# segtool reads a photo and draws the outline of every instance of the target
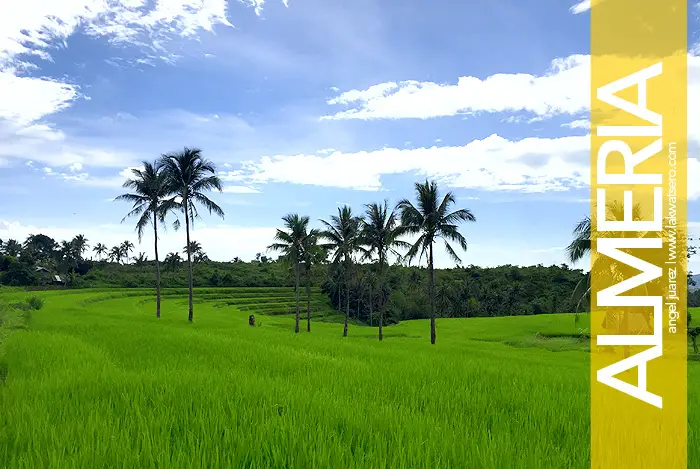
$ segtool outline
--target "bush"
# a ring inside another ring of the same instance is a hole
[[[31,296],[26,302],[29,308],[35,310],[39,310],[43,307],[44,303],[44,299],[36,296]]]
[[[41,297],[33,296],[28,299],[24,301],[20,302],[13,303],[9,305],[10,307],[24,311],[38,310],[42,308],[44,304],[44,301]]]
[[[30,286],[38,284],[38,277],[32,268],[22,263],[11,263],[8,268],[8,269],[2,276],[1,281],[3,285],[12,286]]]

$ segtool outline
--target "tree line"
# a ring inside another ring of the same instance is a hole
[[[403,199],[391,207],[387,201],[365,204],[363,213],[355,214],[349,206],[338,207],[338,213],[319,221],[319,228],[311,228],[309,216],[286,214],[268,250],[282,254],[276,261],[260,253],[255,261],[259,264],[280,264],[274,275],[289,276],[295,288],[295,331],[299,332],[302,286],[306,291],[306,329],[310,332],[310,287],[320,283],[334,305],[345,312],[343,336],[347,336],[350,316],[371,324],[377,323],[381,341],[385,322],[420,317],[427,309],[430,320],[431,344],[436,342],[435,316],[491,316],[507,314],[534,314],[588,310],[589,276],[566,266],[525,268],[505,266],[490,270],[474,267],[438,270],[434,269],[434,246],[438,241],[456,264],[462,263],[457,251],[467,250],[467,241],[458,229],[462,223],[477,221],[469,209],[453,209],[456,199],[450,191],[442,197],[435,181],[414,184],[415,200]],[[144,161],[142,168],[132,170],[132,177],[123,184],[129,191],[115,199],[133,204],[123,220],[135,219],[139,242],[149,226],[153,231],[154,262],[149,262],[145,252],[131,258],[136,266],[150,265],[155,270],[156,316],[160,317],[161,265],[172,272],[184,261],[187,265],[187,284],[189,293],[188,320],[193,321],[193,264],[203,264],[209,261],[200,244],[191,239],[191,224],[202,208],[223,218],[225,212],[206,195],[213,190],[222,191],[222,183],[212,162],[203,158],[201,150],[186,148],[182,151],[164,155],[153,162]],[[53,260],[58,270],[81,275],[90,267],[83,257],[89,246],[83,235],[58,244],[46,235],[31,235],[22,245],[13,239],[0,244],[4,254],[2,283],[21,284],[27,265]],[[169,253],[161,264],[158,248],[158,227],[170,222],[175,229],[181,228],[182,217],[185,227],[184,259],[177,253]],[[591,217],[586,217],[575,227],[573,240],[566,250],[573,264],[591,253]],[[99,261],[107,259],[116,264],[127,263],[135,245],[126,241],[110,249],[99,242],[92,248]],[[215,267],[208,278],[198,277],[198,285],[232,286],[233,276],[220,275]],[[622,207],[612,204],[609,210],[613,219],[623,216]],[[425,261],[427,268],[403,269],[416,259]],[[238,257],[232,263],[242,263]]]

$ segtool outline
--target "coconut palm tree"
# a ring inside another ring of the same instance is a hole
[[[598,275],[602,275],[602,283],[611,285],[618,283],[624,279],[632,277],[636,273],[635,269],[620,263],[613,263],[608,260],[602,260],[598,258],[593,258],[590,270],[575,287],[572,299],[579,298],[576,305],[574,322],[578,325],[580,303],[586,298],[590,298],[591,286],[591,272],[596,271]],[[573,231],[573,239],[566,249],[568,260],[574,264],[586,257],[591,255],[593,242],[596,237],[624,238],[628,235],[624,232],[607,231],[598,233],[591,230],[597,221],[595,217],[585,216],[575,227]],[[622,314],[618,314],[613,311],[607,311],[605,317],[603,327],[610,329],[616,329],[618,333],[626,333],[630,314],[622,310]],[[606,206],[606,219],[610,221],[620,221],[626,219],[624,205],[616,200]],[[632,219],[636,221],[643,220],[643,216],[641,206],[637,204],[632,207]],[[650,233],[638,233],[638,237],[645,237]],[[625,346],[624,351],[625,357],[629,352],[629,348]],[[650,316],[646,315],[646,320],[650,325]]]
[[[129,259],[130,255],[134,248],[134,244],[128,240],[126,240],[121,243],[119,247],[121,251],[122,254],[121,254],[125,261],[124,263],[127,264]]]
[[[344,281],[346,288],[346,306],[343,337],[346,337],[348,332],[348,324],[350,304],[350,282],[353,257],[361,248],[362,239],[360,235],[362,219],[353,215],[350,207],[346,205],[338,209],[338,214],[331,217],[330,222],[321,219],[327,230],[321,232],[320,236],[330,242],[322,245],[325,249],[332,253],[332,262],[338,264],[343,264]]]
[[[103,256],[108,252],[108,248],[103,244],[101,243],[97,243],[93,248],[93,252],[94,252],[98,255],[98,260],[102,260]]]
[[[175,198],[179,198],[178,208],[184,212],[186,232],[186,247],[190,247],[190,226],[199,215],[197,209],[198,204],[207,209],[210,213],[214,213],[223,218],[225,213],[219,206],[207,197],[205,193],[214,189],[220,192],[224,189],[220,179],[216,174],[215,165],[202,157],[201,150],[193,148],[186,148],[182,151],[165,155],[160,160],[167,178],[167,193]],[[192,252],[187,248],[189,302],[188,321],[193,322],[193,301]]]
[[[367,246],[364,250],[363,260],[372,259],[376,254],[377,258],[378,278],[380,294],[379,313],[379,340],[383,340],[383,314],[386,303],[384,296],[384,289],[386,270],[388,266],[387,255],[392,254],[399,258],[401,257],[396,248],[410,248],[410,244],[400,240],[401,230],[398,225],[398,216],[393,210],[389,211],[387,199],[381,204],[374,203],[366,205],[365,221],[362,226],[362,243]],[[370,306],[372,301],[370,297]]]
[[[189,250],[195,263],[204,262],[209,260],[207,255],[203,250],[201,243],[194,240],[189,243]],[[185,246],[182,251],[186,255],[188,246]]]
[[[145,265],[148,260],[147,255],[143,252],[139,252],[138,255],[133,258],[135,266],[141,266]],[[158,315],[157,313],[157,317],[161,317]]]
[[[277,229],[274,239],[274,243],[268,246],[268,250],[280,252],[284,255],[285,259],[292,266],[294,274],[295,284],[296,317],[295,322],[295,333],[299,333],[300,305],[300,297],[299,292],[301,263],[303,262],[303,245],[304,241],[309,235],[308,231],[309,217],[305,216],[300,217],[298,214],[288,214],[282,218],[287,231],[281,229]]]
[[[5,255],[13,257],[18,257],[22,250],[22,245],[16,240],[12,239],[8,239],[4,245],[4,251]]]
[[[74,250],[77,260],[82,260],[83,256],[85,252],[89,247],[88,241],[84,235],[80,234],[75,236],[71,242],[73,246]]]
[[[108,254],[108,258],[113,262],[120,263],[120,262],[123,257],[123,252],[120,246],[116,246],[112,247]]]
[[[328,291],[329,297],[337,299],[337,307],[338,311],[342,311],[342,292],[344,285],[344,274],[342,264],[333,262],[329,264],[328,268],[326,284]]]
[[[401,214],[401,234],[419,235],[418,239],[404,256],[408,259],[427,257],[429,274],[429,289],[431,344],[435,344],[436,340],[435,317],[435,286],[433,245],[439,239],[443,239],[445,249],[449,256],[458,264],[462,261],[450,244],[450,241],[457,243],[464,250],[468,249],[465,237],[458,231],[458,223],[476,221],[475,217],[468,209],[460,209],[450,212],[451,206],[457,202],[454,196],[450,191],[440,200],[437,184],[426,180],[423,184],[419,183],[415,184],[417,207],[407,199],[402,200],[396,205]]]
[[[164,260],[165,265],[168,270],[174,270],[179,266],[182,259],[179,254],[179,253],[172,252],[167,255],[166,256]]]
[[[154,245],[156,276],[156,317],[160,319],[161,311],[160,267],[158,249],[158,223],[164,224],[168,211],[174,209],[176,205],[174,201],[166,199],[167,195],[166,175],[157,162],[151,163],[143,160],[143,169],[132,169],[132,177],[125,182],[122,186],[133,191],[119,196],[114,200],[125,201],[132,203],[132,208],[122,220],[122,224],[127,218],[137,218],[135,229],[140,243],[142,239],[146,228],[150,223],[154,231]],[[127,247],[123,242],[122,246]]]
[[[325,250],[319,243],[320,233],[317,229],[312,229],[302,241],[302,262],[304,266],[305,276],[306,295],[307,305],[307,332],[311,331],[310,311],[311,293],[311,275],[313,265],[322,263],[326,260],[327,254]]]

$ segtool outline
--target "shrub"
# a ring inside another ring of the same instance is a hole
[[[36,296],[31,296],[26,302],[29,308],[35,310],[39,310],[43,307],[44,303],[44,299]]]

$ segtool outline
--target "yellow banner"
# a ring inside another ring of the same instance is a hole
[[[591,467],[595,469],[676,469],[687,467],[687,418],[686,413],[687,323],[686,279],[687,219],[687,0],[603,0],[591,4],[591,250]]]

